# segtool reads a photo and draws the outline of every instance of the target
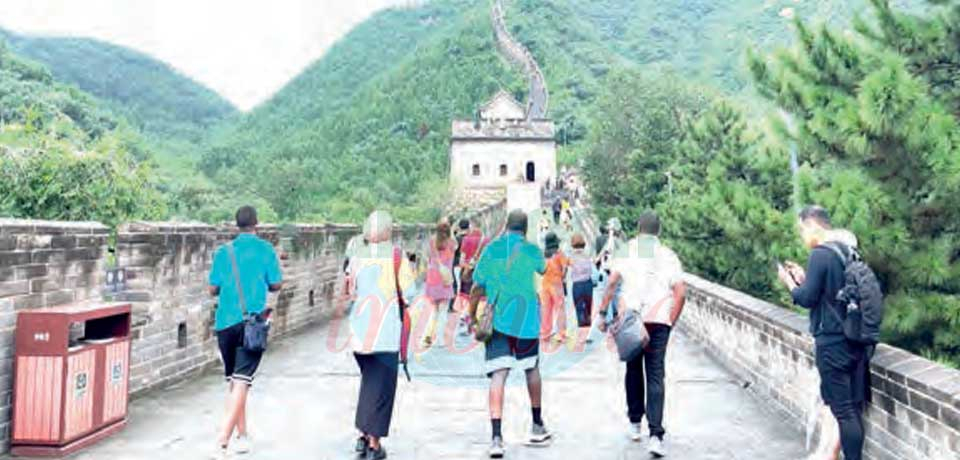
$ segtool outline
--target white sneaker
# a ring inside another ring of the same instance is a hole
[[[212,460],[227,460],[229,457],[229,452],[227,447],[218,444],[211,452],[209,458]]]
[[[667,449],[665,441],[659,438],[652,436],[650,439],[648,447],[650,454],[658,458],[667,456]]]
[[[239,436],[232,441],[233,452],[239,454],[246,454],[252,451],[252,442],[249,436],[245,436],[239,437]]]
[[[501,437],[496,437],[492,439],[491,445],[488,452],[490,458],[503,458],[505,453],[504,445],[503,441]]]
[[[642,423],[631,423],[628,432],[629,436],[632,441],[637,442],[642,439]]]

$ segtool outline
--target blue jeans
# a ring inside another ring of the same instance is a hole
[[[591,280],[574,282],[572,287],[574,304],[579,327],[589,327],[591,324],[594,286]]]

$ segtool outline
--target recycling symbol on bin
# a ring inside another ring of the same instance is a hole
[[[86,391],[88,384],[88,373],[77,373],[76,376],[76,382],[75,389],[76,397],[82,397]]]
[[[114,384],[118,383],[122,380],[123,372],[122,362],[117,362],[112,365],[111,371],[111,379]]]

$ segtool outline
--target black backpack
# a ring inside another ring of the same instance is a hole
[[[843,325],[844,334],[848,340],[859,344],[874,345],[879,342],[880,332],[884,311],[882,290],[873,270],[865,263],[859,254],[854,248],[838,243],[830,243],[823,245],[833,251],[841,260],[844,266],[845,280],[844,286],[837,294],[837,308],[830,309],[840,320]],[[840,311],[846,311],[845,319],[840,317]]]

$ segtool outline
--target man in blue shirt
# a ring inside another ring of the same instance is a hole
[[[533,421],[529,441],[529,445],[545,445],[551,436],[545,427],[541,417],[541,379],[539,371],[539,346],[540,306],[535,283],[537,274],[542,275],[546,269],[546,262],[540,248],[526,240],[528,221],[527,216],[522,210],[513,210],[508,217],[505,233],[487,246],[480,258],[473,275],[474,285],[484,289],[489,303],[495,305],[492,337],[485,347],[485,369],[491,380],[489,399],[491,422],[493,434],[489,453],[491,458],[502,458],[504,454],[501,426],[505,385],[510,369],[517,363],[524,369],[531,402]]]
[[[238,434],[234,447],[238,453],[250,452],[250,444],[246,424],[246,405],[247,395],[262,357],[262,352],[252,352],[243,348],[244,324],[244,310],[249,314],[263,314],[266,309],[267,292],[278,292],[282,286],[282,277],[278,259],[273,247],[270,243],[256,236],[257,216],[254,207],[244,206],[237,211],[236,218],[239,234],[231,243],[222,246],[215,252],[211,271],[209,275],[209,291],[211,295],[219,298],[215,316],[215,330],[227,380],[230,385],[230,394],[225,422],[213,458],[224,458],[227,454],[227,448],[235,428]]]

